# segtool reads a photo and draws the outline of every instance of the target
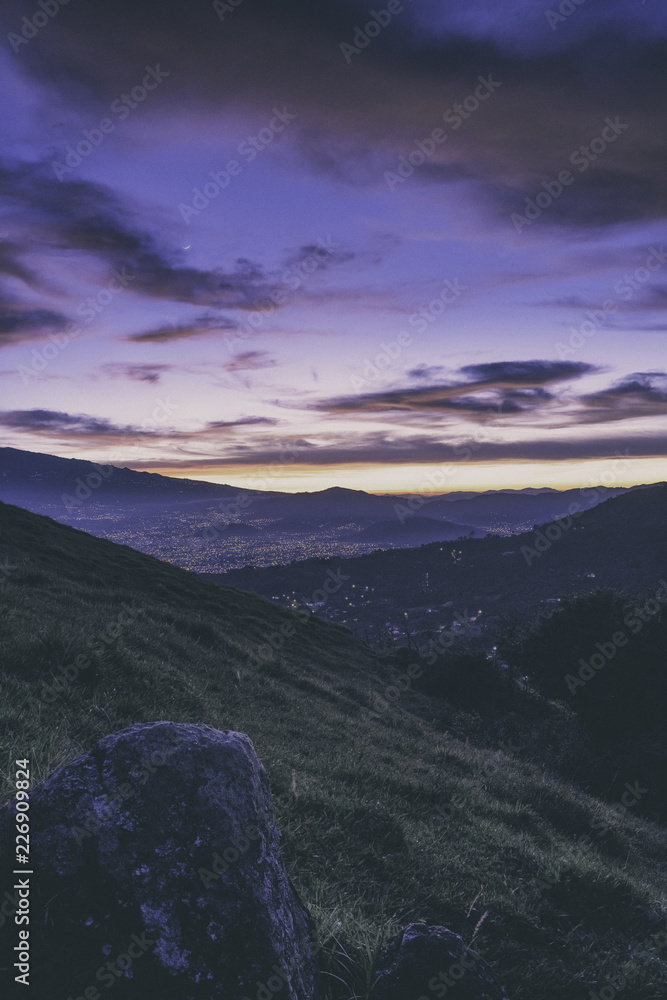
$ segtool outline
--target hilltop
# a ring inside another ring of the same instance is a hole
[[[660,994],[662,975],[654,935],[665,930],[665,830],[576,789],[545,767],[517,757],[512,744],[484,746],[465,712],[446,713],[440,703],[413,690],[404,660],[380,657],[343,628],[282,609],[258,597],[206,583],[193,574],[18,508],[0,505],[2,652],[0,729],[5,770],[18,753],[29,757],[40,780],[103,736],[135,723],[161,719],[204,723],[249,734],[270,776],[288,868],[319,929],[332,997],[367,996],[371,967],[383,941],[398,925],[418,920],[447,925],[469,942],[473,936],[514,1000],[584,1000],[622,974],[632,1000],[650,1000]],[[392,681],[399,693],[382,711],[368,711]],[[564,709],[547,706],[556,726]]]

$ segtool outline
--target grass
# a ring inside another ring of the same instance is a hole
[[[663,828],[619,812],[559,779],[542,764],[532,764],[445,726],[430,699],[410,691],[376,720],[365,713],[389,665],[345,630],[314,619],[305,622],[261,599],[202,582],[192,574],[5,504],[0,508],[0,558],[13,566],[1,588],[0,760],[6,797],[13,759],[28,755],[39,780],[105,735],[134,723],[160,719],[204,723],[249,734],[270,776],[287,867],[318,928],[325,986],[330,999],[367,998],[379,954],[401,925],[413,921],[443,924],[479,946],[514,1000],[582,1000],[620,974],[626,978],[625,996],[634,1000],[664,998],[667,950],[641,953],[640,944],[667,925],[667,857]],[[40,701],[40,691],[81,653],[91,662],[51,706]],[[261,665],[252,654],[286,623],[296,628],[273,659]],[[597,819],[609,825],[607,833],[584,840]],[[131,616],[109,636],[125,605]]]

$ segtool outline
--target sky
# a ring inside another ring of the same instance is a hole
[[[339,485],[374,492],[417,493],[528,487],[623,486],[667,479],[667,229],[667,8],[657,0],[468,0],[381,0],[374,6],[358,0],[140,0],[5,0],[0,16],[0,86],[5,106],[0,125],[0,445],[251,488],[312,491]]]

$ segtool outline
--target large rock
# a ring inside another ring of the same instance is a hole
[[[247,735],[205,727],[164,722],[136,726],[101,740],[89,753],[57,771],[31,795],[31,898],[30,903],[31,989],[18,994],[36,1000],[97,1000],[110,994],[111,1000],[242,1000],[312,1000],[317,994],[317,972],[309,919],[281,862],[268,779]],[[0,856],[3,878],[14,870],[14,813],[6,806],[0,819]],[[2,919],[3,953],[0,964],[7,969],[7,947],[18,943],[18,930],[12,918]]]
[[[384,967],[376,974],[376,980],[372,995],[373,1000],[439,1000],[451,996],[453,1000],[508,1000],[504,990],[498,982],[493,972],[477,950],[467,949],[461,937],[444,927],[410,923],[388,947],[383,960]]]

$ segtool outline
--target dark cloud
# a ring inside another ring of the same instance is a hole
[[[522,4],[505,17],[486,4],[474,4],[466,15],[453,5],[409,4],[365,49],[346,61],[340,48],[370,16],[367,5],[339,0],[315,4],[308,0],[252,0],[218,18],[212,4],[185,4],[177,0],[118,0],[114,3],[68,7],[20,51],[21,64],[40,80],[91,106],[91,115],[139,82],[146,64],[158,62],[171,76],[152,98],[153,108],[196,113],[197,108],[251,111],[260,126],[278,103],[298,115],[289,132],[312,167],[346,183],[383,186],[383,173],[443,123],[443,112],[473,92],[479,77],[492,74],[502,86],[448,134],[448,139],[410,179],[410,183],[450,185],[464,179],[475,179],[486,190],[495,211],[507,218],[562,170],[571,168],[570,154],[599,136],[607,117],[620,116],[630,127],[583,172],[542,214],[537,224],[596,227],[637,219],[662,218],[667,212],[667,138],[662,127],[667,76],[667,43],[659,6],[650,4],[650,21],[641,5],[589,2],[555,32],[545,20],[546,10]],[[28,10],[20,0],[5,0],[0,17],[5,33],[15,30]],[[182,276],[188,288],[194,277]]]
[[[667,414],[667,374],[660,372],[652,373],[635,373],[624,378],[608,389],[580,397],[584,408],[578,418],[579,423],[599,423],[622,420],[638,417],[655,417]]]
[[[217,316],[203,315],[197,317],[190,323],[185,323],[160,326],[156,328],[127,336],[124,340],[135,343],[163,343],[192,338],[210,336],[216,333],[239,329],[239,324],[231,318],[224,316]]]
[[[486,383],[492,386],[518,387],[523,386],[536,386],[578,378],[596,371],[595,366],[584,362],[531,360],[522,362],[494,362],[468,365],[461,368],[460,372],[472,379],[479,385]]]
[[[510,187],[502,187],[490,180],[487,184],[487,191],[503,216],[524,215],[528,211],[536,212],[527,202],[535,202],[536,196],[545,197],[544,182],[553,186],[556,175],[562,170],[569,170],[574,179],[541,211],[536,219],[530,216],[527,224],[518,223],[519,231],[524,231],[534,224],[594,229],[628,222],[663,218],[667,213],[667,187],[658,176],[646,176],[641,171],[646,169],[643,162],[633,170],[624,167],[624,152],[628,162],[637,159],[637,153],[629,137],[625,143],[630,150],[621,147],[606,154],[605,163],[617,163],[616,169],[605,168],[601,165],[588,167],[588,174],[578,173],[570,159],[570,154],[594,141],[605,126],[605,119],[601,119],[596,129],[583,134],[579,144],[567,152],[559,164],[554,160],[550,171],[545,171],[545,176],[533,175],[530,181],[521,185],[518,195]],[[661,153],[662,170],[667,169],[667,149]]]
[[[105,418],[100,418],[85,414],[74,414],[44,409],[0,411],[0,426],[23,433],[79,441],[86,438],[87,443],[98,443],[102,445],[115,441],[122,443],[157,441],[185,443],[201,441],[205,437],[214,438],[222,431],[225,437],[236,428],[252,426],[275,426],[278,420],[257,416],[242,417],[235,420],[209,422],[202,428],[191,431],[177,431],[167,426],[158,429],[155,418],[147,418],[142,425],[117,425]]]
[[[581,362],[528,361],[524,362],[497,362],[468,365],[461,368],[458,374],[468,376],[469,382],[431,384],[326,400],[316,405],[316,409],[335,414],[364,413],[368,414],[400,412],[414,419],[429,420],[449,415],[481,423],[493,422],[494,418],[526,416],[546,406],[551,429],[623,420],[638,417],[653,417],[667,414],[667,375],[660,372],[632,374],[607,389],[579,396],[561,396],[545,387],[557,383],[562,383],[599,371],[595,366]]]
[[[38,283],[37,279],[30,268],[21,260],[23,249],[16,243],[9,240],[0,241],[0,275],[17,279],[32,287],[36,287]]]
[[[407,372],[408,377],[420,381],[427,379],[431,380],[442,375],[445,370],[443,366],[437,365],[430,365],[422,364]]]
[[[644,282],[651,273],[644,267],[637,268],[635,261],[627,254],[622,266],[628,270],[609,287],[609,294],[601,296],[595,300],[576,294],[562,296],[557,298],[524,303],[532,308],[537,307],[545,307],[575,311],[582,316],[574,316],[574,324],[593,320],[597,325],[613,329],[660,330],[661,326],[647,323],[644,314],[663,313],[667,305],[667,286],[663,284],[640,284],[635,276],[636,272],[640,273]],[[607,302],[607,311],[602,307]]]
[[[49,436],[64,437],[76,439],[83,438],[105,439],[148,437],[154,436],[149,432],[136,427],[115,425],[105,418],[98,418],[83,414],[69,414],[64,412],[40,409],[0,412],[0,425],[18,431]]]
[[[577,439],[557,437],[511,442],[484,442],[469,440],[454,444],[441,442],[425,435],[394,438],[381,434],[370,434],[331,443],[316,443],[301,441],[294,445],[294,465],[321,467],[326,466],[380,465],[385,466],[444,464],[454,472],[470,463],[563,462],[628,459],[667,456],[667,439],[664,434],[633,435],[624,439],[617,436],[592,439]],[[268,441],[263,444],[259,442],[251,448],[239,446],[215,457],[190,460],[132,462],[132,467],[138,469],[158,468],[178,470],[211,469],[226,466],[255,466],[268,465],[276,460],[276,455],[284,445]]]
[[[222,366],[226,371],[231,372],[271,368],[276,366],[276,360],[264,351],[247,351],[238,354],[233,359]]]
[[[100,367],[99,371],[103,376],[113,379],[128,379],[134,381],[153,383],[159,382],[163,374],[168,371],[174,370],[175,366],[168,364],[136,364],[117,362],[119,363],[108,363]]]
[[[69,320],[63,315],[48,309],[23,306],[15,301],[5,300],[0,299],[0,346],[12,346],[21,342],[25,341],[45,338],[48,334],[63,330],[68,324]]]
[[[555,397],[544,389],[545,385],[576,379],[598,370],[594,365],[581,362],[532,360],[523,362],[498,362],[466,365],[458,373],[467,376],[467,381],[444,383],[398,389],[327,400],[317,404],[315,408],[332,413],[373,413],[404,410],[414,413],[451,413],[470,418],[507,415],[524,413],[551,401]]]
[[[125,276],[126,287],[149,297],[209,307],[254,310],[270,298],[275,286],[256,265],[240,257],[228,271],[221,269],[206,271],[184,266],[175,257],[159,247],[155,238],[136,224],[132,208],[108,187],[83,180],[58,181],[45,163],[0,163],[0,194],[11,211],[20,211],[30,227],[34,253],[40,248],[44,253],[78,251],[99,257],[107,263],[110,272],[116,271]]]
[[[249,416],[230,421],[217,421],[207,423],[207,430],[215,430],[221,428],[225,428],[247,426],[256,426],[261,425],[274,426],[278,423],[277,419],[255,416]]]
[[[298,276],[306,276],[316,270],[322,270],[328,267],[348,263],[359,257],[358,253],[342,248],[331,239],[321,239],[318,243],[305,245],[286,255],[284,265],[288,275],[293,271]]]
[[[105,185],[82,180],[57,181],[45,163],[5,163],[0,163],[0,196],[9,207],[10,219],[30,238],[32,254],[47,271],[49,258],[64,252],[83,253],[104,261],[110,275],[120,276],[124,287],[146,297],[214,309],[274,312],[286,304],[314,272],[352,261],[358,255],[335,244],[329,236],[288,255],[282,267],[271,273],[247,258],[237,258],[228,269],[203,270],[183,265],[181,251],[168,251],[160,246],[156,238],[137,222],[138,211]],[[125,338],[136,343],[158,343],[209,335],[218,331],[239,329],[239,323],[227,316],[205,314],[188,323],[166,324]],[[20,263],[16,243],[0,244],[0,270],[38,286],[45,281]]]

